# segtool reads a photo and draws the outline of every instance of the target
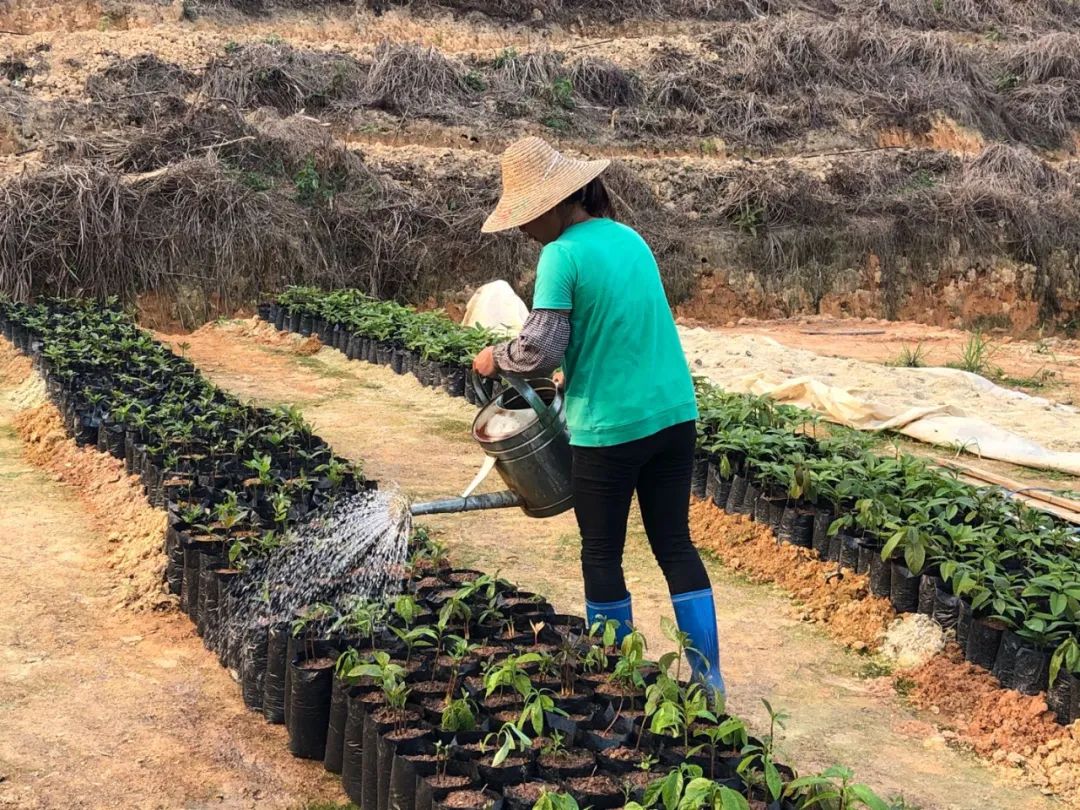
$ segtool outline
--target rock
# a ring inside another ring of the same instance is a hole
[[[896,619],[887,630],[881,649],[882,654],[901,668],[909,668],[920,666],[945,648],[945,635],[941,628],[931,617],[920,614],[908,614]]]
[[[725,328],[734,328],[737,324],[733,321],[729,321],[725,324]]]

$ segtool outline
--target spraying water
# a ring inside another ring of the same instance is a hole
[[[230,644],[243,642],[272,624],[292,621],[313,606],[323,604],[338,608],[355,599],[378,599],[396,592],[400,586],[412,526],[407,503],[401,494],[393,491],[375,491],[361,493],[335,503],[291,531],[281,545],[265,557],[254,562],[230,589],[228,617],[221,629]]]

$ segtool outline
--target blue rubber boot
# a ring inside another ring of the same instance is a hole
[[[628,592],[626,597],[620,601],[601,603],[586,600],[586,613],[587,625],[590,629],[594,623],[601,620],[615,620],[619,622],[616,632],[616,645],[620,644],[625,636],[629,634],[633,622],[631,597]]]
[[[691,668],[693,680],[705,686],[708,691],[719,694],[721,698],[726,694],[725,686],[720,667],[717,623],[712,588],[673,595],[672,600],[679,629],[689,636],[691,649],[686,652]]]

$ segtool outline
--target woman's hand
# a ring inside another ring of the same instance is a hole
[[[472,367],[474,371],[484,377],[489,378],[497,376],[498,370],[494,359],[492,347],[487,347],[477,354],[473,361]]]

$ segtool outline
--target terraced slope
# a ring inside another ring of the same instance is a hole
[[[0,28],[22,24],[27,36],[0,35],[11,49],[0,94],[5,214],[0,220],[0,286],[18,294],[43,289],[137,294],[149,290],[182,292],[191,318],[235,305],[289,279],[350,284],[412,299],[441,298],[496,275],[511,278],[526,296],[534,252],[521,241],[480,237],[476,227],[497,193],[496,155],[510,140],[532,132],[574,151],[621,157],[613,178],[624,218],[644,231],[661,256],[671,298],[720,321],[746,314],[772,316],[822,311],[1018,330],[1075,323],[1080,290],[1077,135],[1080,118],[1080,11],[1064,0],[1029,3],[707,2],[602,4],[497,2],[369,8],[362,4],[128,3],[122,16],[104,7],[96,28],[18,3]]]

